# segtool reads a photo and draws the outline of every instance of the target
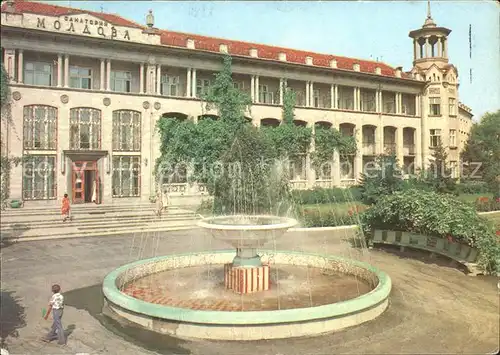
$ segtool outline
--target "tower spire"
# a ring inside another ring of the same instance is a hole
[[[428,27],[436,27],[436,25],[433,20],[431,15],[431,11],[430,0],[427,0],[427,17],[426,19],[423,27],[425,28]]]

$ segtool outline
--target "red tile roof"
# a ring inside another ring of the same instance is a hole
[[[337,61],[337,68],[354,71],[353,66],[357,63],[360,67],[360,72],[375,74],[375,69],[379,67],[383,76],[395,77],[396,69],[384,63],[310,52],[306,51],[238,41],[170,31],[166,30],[160,30],[161,44],[166,45],[186,48],[188,39],[194,40],[195,45],[195,49],[204,50],[214,52],[219,52],[221,43],[227,46],[229,54],[250,57],[250,49],[257,49],[258,53],[258,58],[270,60],[278,60],[279,53],[286,53],[286,61],[290,63],[306,64],[306,56],[312,57],[314,66],[323,67],[330,67],[330,61],[334,59]],[[33,2],[22,0],[15,0],[14,5],[15,11],[21,13],[31,13],[50,16],[56,16],[78,14],[84,13],[92,15],[117,26],[123,26],[137,28],[141,29],[145,27],[116,15],[96,12],[47,4],[38,2]],[[402,72],[401,75],[404,78],[412,78],[409,74]],[[5,11],[6,3],[2,7],[2,11]]]

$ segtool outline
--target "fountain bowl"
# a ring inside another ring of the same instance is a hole
[[[260,247],[269,241],[277,239],[283,235],[288,229],[293,227],[298,224],[297,220],[291,218],[268,215],[229,215],[204,218],[197,225],[209,231],[214,239],[223,241],[237,249],[255,249]]]

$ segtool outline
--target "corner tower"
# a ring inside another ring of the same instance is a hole
[[[414,53],[413,66],[425,70],[434,64],[441,68],[445,67],[448,63],[448,36],[451,32],[451,30],[443,27],[438,27],[432,18],[430,4],[430,0],[428,0],[427,9],[427,17],[423,26],[419,29],[411,31],[408,36],[413,39],[414,49]]]

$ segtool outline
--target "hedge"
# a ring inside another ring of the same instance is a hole
[[[306,190],[294,190],[291,192],[294,202],[301,205],[314,204],[319,204],[342,203],[356,201],[361,201],[361,191],[359,187],[340,188],[317,188]]]

